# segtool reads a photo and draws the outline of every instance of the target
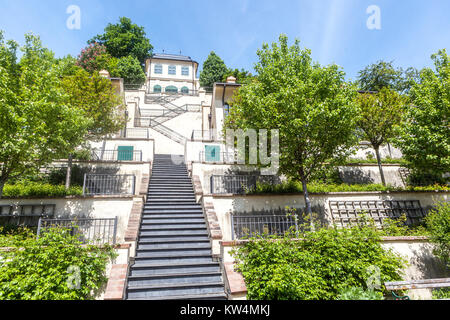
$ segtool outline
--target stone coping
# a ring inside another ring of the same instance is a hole
[[[422,193],[429,194],[434,193],[441,194],[450,193],[450,190],[443,190],[421,191],[412,191],[405,190],[403,191],[365,191],[343,192],[329,192],[315,193],[309,192],[309,195],[331,195],[329,196],[337,195],[335,196],[344,195],[371,195],[394,194],[405,194],[412,193],[417,194]],[[203,195],[206,197],[222,198],[239,197],[252,197],[265,196],[263,197],[272,196],[303,196],[303,193],[286,193],[282,194],[276,193],[267,193],[239,195],[240,194],[213,194],[209,193]]]
[[[381,237],[382,242],[427,242],[429,241],[429,237],[425,236],[400,236],[394,237],[390,236],[392,237]],[[243,245],[251,241],[249,240],[233,240],[231,241],[220,241],[220,245],[223,247],[230,247]],[[291,239],[294,241],[303,241],[303,239]],[[280,240],[274,239],[270,240],[275,242]]]
[[[10,198],[0,198],[0,201],[5,200],[17,201],[24,200],[75,200],[96,199],[125,199],[130,200],[136,198],[145,198],[141,195],[120,195],[116,196],[104,195],[98,195],[94,196],[76,196],[54,197],[32,197]]]
[[[81,163],[90,164],[111,164],[130,165],[135,165],[150,164],[153,162],[151,161],[124,161],[104,160],[73,160],[73,164]],[[69,161],[68,160],[61,160],[53,161],[53,163],[66,163]]]

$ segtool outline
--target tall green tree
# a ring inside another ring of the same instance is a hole
[[[222,80],[224,82],[226,82],[227,78],[231,76],[235,77],[236,78],[236,82],[240,84],[244,84],[253,79],[254,79],[254,76],[248,71],[244,69],[240,69],[240,70],[236,68],[237,69],[228,69],[227,73],[224,76]]]
[[[130,55],[134,57],[142,64],[144,64],[146,59],[150,57],[152,53],[153,47],[146,35],[144,27],[136,25],[128,17],[121,17],[119,23],[115,24],[108,24],[104,31],[104,33],[96,36],[87,42],[90,44],[97,43],[105,46],[108,52],[112,57],[119,58],[130,56]]]
[[[0,198],[5,184],[10,179],[30,171],[34,171],[56,159],[60,159],[72,151],[81,143],[91,123],[90,119],[85,117],[82,110],[71,107],[68,94],[64,91],[60,84],[61,78],[67,70],[55,60],[52,52],[43,47],[39,37],[29,34],[25,35],[25,45],[20,48],[22,55],[19,61],[17,50],[20,46],[12,40],[5,42],[2,31],[0,34]]]
[[[323,169],[327,163],[333,164],[348,157],[351,148],[357,142],[354,134],[357,116],[357,109],[355,101],[356,88],[346,83],[344,78],[345,74],[336,65],[322,66],[312,61],[310,49],[301,50],[298,39],[293,46],[288,46],[288,37],[281,35],[278,43],[273,43],[271,47],[266,43],[257,53],[259,60],[255,67],[257,74],[256,79],[240,88],[232,104],[230,113],[226,120],[226,127],[233,129],[278,129],[280,142],[280,173],[302,182],[307,214],[312,212],[307,183],[313,175]]]
[[[214,83],[222,81],[224,77],[229,71],[224,62],[213,50],[207,58],[204,63],[202,72],[200,74],[200,83],[201,87],[205,88],[209,88],[213,87]]]
[[[409,161],[414,171],[432,176],[437,176],[437,180],[444,174],[450,171],[450,127],[449,123],[450,107],[450,58],[445,49],[441,50],[432,56],[435,68],[425,68],[420,73],[420,81],[413,86],[409,95],[412,103],[407,109],[406,115],[407,120],[401,131],[401,135],[398,142],[405,159]]]
[[[386,185],[385,178],[381,162],[381,159],[379,150],[381,146],[397,136],[399,128],[402,122],[405,106],[407,102],[406,98],[395,91],[383,86],[378,93],[365,93],[358,95],[356,100],[359,108],[359,113],[357,125],[363,134],[363,138],[369,141],[375,151],[381,178],[383,185]]]
[[[392,61],[391,62],[379,61],[366,67],[359,72],[357,83],[360,90],[367,91],[379,91],[383,88],[387,88],[402,93],[407,92],[417,78],[418,74],[417,70],[413,68],[409,68],[405,70],[401,68],[395,68]]]
[[[114,68],[110,72],[112,77],[116,77],[123,78],[126,84],[137,84],[141,85],[146,81],[146,76],[139,62],[135,57],[131,56],[127,56],[119,59],[116,63]]]
[[[101,77],[97,71],[91,74],[83,69],[80,69],[73,75],[65,77],[62,81],[62,86],[64,90],[69,97],[69,103],[72,108],[82,111],[85,117],[91,120],[84,137],[84,141],[93,141],[98,140],[110,134],[116,133],[126,124],[125,109],[125,105],[122,97],[117,94],[110,80]],[[70,187],[72,160],[71,155],[69,155],[69,162],[66,179],[66,188]]]

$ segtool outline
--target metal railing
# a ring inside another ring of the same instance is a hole
[[[147,86],[144,84],[124,84],[124,90],[129,90],[133,91],[138,90],[147,90]]]
[[[249,238],[259,236],[284,236],[286,233],[294,231],[298,233],[299,229],[298,223],[296,218],[292,216],[268,215],[254,215],[250,216],[244,215],[232,215],[231,219],[233,240],[238,239]]]
[[[230,164],[236,164],[238,160],[237,159],[237,154],[234,152],[220,152],[213,154],[208,154],[204,151],[199,152],[199,161],[203,163],[209,163]]]
[[[107,195],[135,195],[136,175],[119,175],[97,174],[84,174],[83,193],[84,196]]]
[[[148,129],[142,128],[127,128],[122,130],[121,129],[120,136],[121,138],[142,139],[150,139],[150,137]]]
[[[84,244],[99,245],[103,245],[108,244],[115,245],[117,236],[118,218],[117,217],[109,219],[46,219],[40,218],[38,226],[37,235],[38,239],[46,230],[53,228],[58,228],[67,229],[72,236],[77,236],[78,240]]]
[[[131,161],[142,162],[142,151],[140,150],[129,151],[123,150],[125,151],[119,150],[93,150],[92,152],[92,156],[93,160],[100,161]]]
[[[256,188],[257,182],[261,183],[276,184],[277,182],[277,176],[267,176],[245,175],[211,175],[210,186],[211,194],[244,194],[248,191],[254,190]]]
[[[214,141],[223,140],[222,134],[221,132],[217,132],[217,130],[193,130],[191,137],[191,141]]]

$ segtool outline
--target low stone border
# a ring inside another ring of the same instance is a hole
[[[117,264],[113,265],[110,274],[106,289],[103,300],[123,300],[125,296],[125,288],[128,271],[128,264]]]
[[[129,218],[127,229],[125,233],[125,241],[128,242],[132,242],[137,241],[142,214],[143,207],[144,203],[144,199],[142,198],[138,198],[140,199],[135,198],[133,202],[133,204]]]
[[[223,236],[217,216],[215,210],[213,203],[208,202],[204,204],[204,208],[206,213],[207,221],[209,225],[209,229],[210,235],[213,240],[219,240],[223,238]]]

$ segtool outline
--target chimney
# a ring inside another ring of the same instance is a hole
[[[100,76],[101,76],[105,78],[110,78],[110,73],[106,70],[102,70],[99,72]]]
[[[236,78],[232,76],[229,76],[226,81],[228,83],[236,83]]]

